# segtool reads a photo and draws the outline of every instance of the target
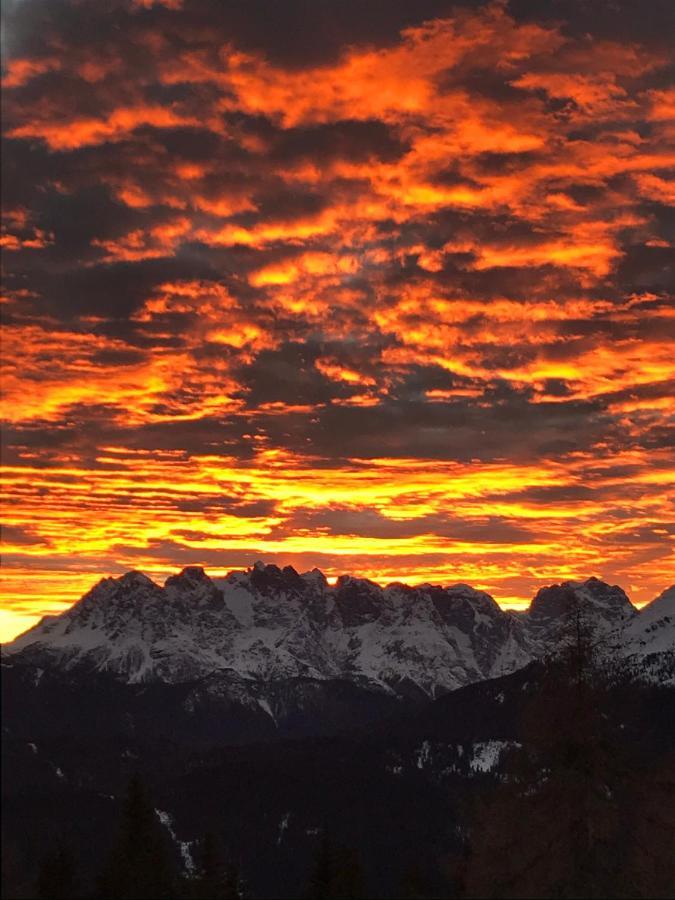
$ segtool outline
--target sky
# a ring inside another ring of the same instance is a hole
[[[575,0],[451,3],[434,0],[224,0],[10,0],[3,5],[3,495],[2,640],[68,605],[101,577],[135,568],[159,579],[189,563],[220,575],[258,560],[393,581],[473,584],[507,606],[524,606],[540,586],[570,578],[603,577],[643,604],[673,582],[675,573],[673,213],[675,156],[674,7],[666,1]]]

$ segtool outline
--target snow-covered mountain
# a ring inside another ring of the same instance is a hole
[[[624,637],[626,645],[634,655],[643,656],[654,653],[675,652],[675,584],[642,609],[639,615],[632,618],[624,630]]]
[[[247,571],[235,571],[221,579],[210,579],[201,568],[188,567],[159,586],[138,571],[102,580],[67,612],[47,618],[3,648],[4,661],[20,660],[40,666],[70,670],[82,666],[108,672],[129,683],[160,681],[175,684],[208,677],[211,691],[220,681],[268,683],[297,679],[340,680],[403,697],[433,697],[470,683],[510,673],[554,648],[562,638],[562,625],[573,603],[594,627],[621,634],[625,653],[658,653],[675,647],[674,589],[670,589],[639,614],[621,589],[593,578],[540,589],[526,614],[503,611],[489,595],[462,584],[449,587],[392,585],[383,588],[367,580],[343,575],[333,587],[317,569],[304,574],[259,563]]]

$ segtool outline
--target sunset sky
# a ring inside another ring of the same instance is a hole
[[[8,639],[46,613],[63,609],[102,576],[137,568],[159,579],[186,564],[202,564],[214,575],[261,560],[388,581],[470,583],[509,606],[524,605],[543,583],[593,575],[621,585],[637,603],[651,599],[675,579],[673,218],[675,142],[671,1],[447,3],[436,0],[195,0],[11,0],[6,4],[3,55],[3,562],[1,639]]]

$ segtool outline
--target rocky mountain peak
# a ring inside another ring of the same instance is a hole
[[[112,577],[101,580],[72,607],[64,613],[63,617],[68,618],[72,625],[90,626],[96,623],[112,622],[116,619],[121,619],[144,615],[144,608],[156,604],[161,601],[163,594],[162,589],[140,571],[130,571],[117,578]]]
[[[258,592],[270,595],[276,594],[281,595],[290,592],[303,592],[305,588],[305,583],[295,569],[291,566],[287,566],[282,569],[273,564],[265,564],[259,561],[248,571],[250,584]]]
[[[221,607],[223,603],[223,593],[209,577],[201,567],[191,566],[183,569],[179,574],[167,578],[164,585],[164,591],[168,599],[175,603],[215,608]]]
[[[328,583],[325,575],[317,568],[315,568],[310,571],[302,574],[301,577],[305,583],[321,590],[328,588]]]
[[[192,584],[210,582],[211,580],[202,567],[196,566],[186,566],[176,575],[170,576],[165,582],[165,587],[174,584],[182,583],[183,584]]]
[[[634,616],[636,610],[623,590],[617,585],[611,586],[594,576],[582,582],[570,581],[541,588],[534,597],[528,612],[529,617],[533,620],[560,618],[568,615],[576,609],[608,621],[618,621]]]
[[[137,570],[130,570],[122,575],[118,580],[121,585],[135,587],[156,587],[153,581],[143,573]]]

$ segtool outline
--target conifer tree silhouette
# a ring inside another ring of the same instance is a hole
[[[306,896],[307,900],[330,900],[333,896],[332,892],[335,876],[335,857],[333,844],[324,828],[315,853]]]
[[[487,898],[517,898],[540,897],[577,898],[675,896],[675,884],[661,874],[668,870],[672,880],[675,849],[672,829],[653,827],[654,820],[675,823],[665,796],[675,797],[672,763],[659,768],[661,788],[651,787],[656,773],[642,769],[629,754],[619,725],[611,714],[613,680],[620,670],[606,657],[608,643],[592,629],[579,605],[571,601],[561,637],[561,652],[542,667],[537,690],[523,710],[521,725],[523,747],[512,754],[506,781],[477,803],[465,873],[464,896]],[[637,856],[634,851],[637,845],[646,849]]]
[[[223,900],[242,900],[245,896],[244,884],[241,875],[239,866],[231,859],[226,865],[225,870]]]
[[[194,894],[196,898],[220,900],[224,893],[224,865],[217,840],[213,832],[207,832],[201,843],[198,860],[199,865]]]
[[[239,867],[231,859],[226,861],[220,842],[213,832],[207,832],[200,844],[198,855],[198,870],[195,878],[191,880],[187,889],[188,896],[196,900],[241,900],[244,892]]]
[[[69,850],[63,846],[59,846],[56,851],[48,855],[43,862],[38,878],[37,887],[37,895],[40,900],[68,900],[77,896],[78,891],[75,862]]]
[[[172,863],[166,836],[148,796],[147,790],[139,777],[134,775],[129,784],[118,835],[99,882],[100,896],[106,900],[153,900],[171,898],[175,890],[175,867]]]
[[[423,870],[419,865],[413,864],[404,871],[401,882],[400,895],[403,900],[422,900],[430,895],[430,890],[427,879]]]
[[[363,870],[357,853],[352,849],[335,843],[324,828],[316,851],[306,896],[308,900],[356,900],[365,896],[365,882]]]

